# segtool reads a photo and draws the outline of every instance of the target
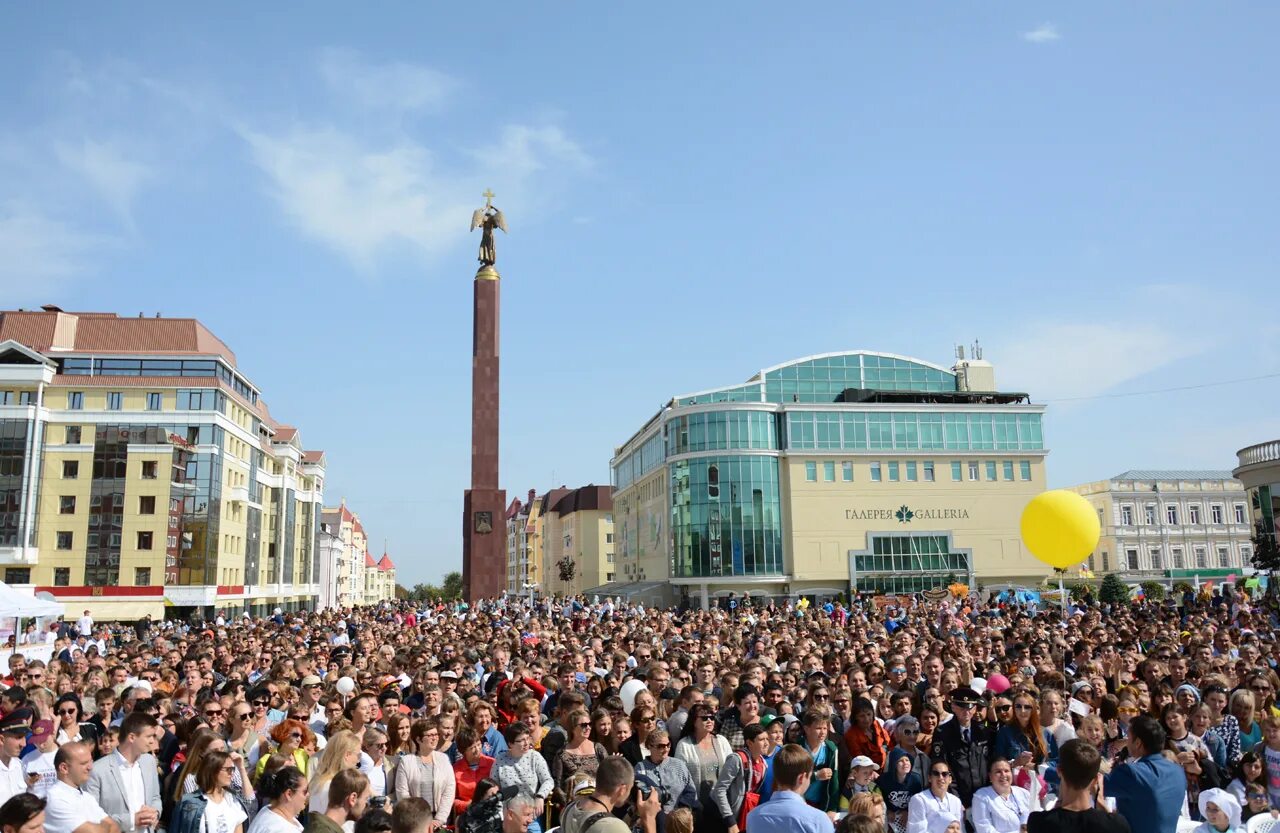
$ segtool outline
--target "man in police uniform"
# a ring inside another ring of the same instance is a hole
[[[992,735],[973,718],[981,697],[970,687],[960,687],[950,691],[949,698],[953,719],[936,727],[930,753],[931,761],[948,763],[953,775],[951,790],[956,793],[966,808],[971,806],[973,793],[987,784],[989,755],[992,747]]]

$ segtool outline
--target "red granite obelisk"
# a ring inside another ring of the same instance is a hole
[[[506,229],[504,217],[491,203],[492,193],[486,192],[487,205],[473,215],[472,230],[481,226],[484,231],[480,252],[481,265],[474,278],[472,385],[471,462],[471,487],[464,492],[463,540],[463,589],[467,601],[499,596],[506,588],[506,566],[505,491],[499,487],[499,435],[500,277],[494,265],[493,228]]]

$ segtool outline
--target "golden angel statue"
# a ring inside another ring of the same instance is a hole
[[[478,260],[482,265],[493,266],[496,262],[496,250],[494,236],[495,227],[508,232],[504,217],[501,211],[492,204],[492,199],[495,195],[488,189],[483,195],[486,199],[486,206],[475,211],[472,217],[470,230],[473,231],[477,228],[483,228]]]

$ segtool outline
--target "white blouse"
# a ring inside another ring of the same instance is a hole
[[[912,796],[908,805],[908,814],[907,833],[927,833],[931,826],[930,822],[933,818],[944,816],[964,822],[965,814],[964,808],[956,794],[947,793],[940,799],[929,788]]]
[[[993,787],[987,786],[976,791],[972,800],[973,821],[976,833],[1017,833],[1026,825],[1028,817],[1032,809],[1032,802],[1029,790],[1012,785],[1010,794],[1006,797],[1001,797]]]

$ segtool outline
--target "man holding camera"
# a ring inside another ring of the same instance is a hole
[[[582,798],[565,808],[561,817],[561,833],[631,833],[631,825],[613,815],[615,810],[632,802],[631,795],[635,780],[634,768],[626,759],[620,756],[610,756],[600,763],[596,776],[596,787],[593,795]],[[634,814],[643,833],[657,833],[657,817],[661,806],[658,791],[643,785],[633,800]]]

